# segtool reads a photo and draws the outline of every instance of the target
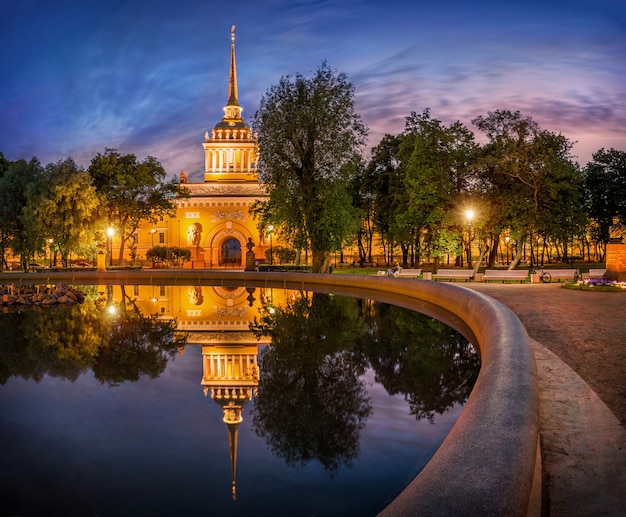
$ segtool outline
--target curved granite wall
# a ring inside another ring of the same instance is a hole
[[[482,362],[480,374],[462,414],[444,442],[424,469],[410,484],[381,514],[386,517],[400,515],[437,515],[521,516],[537,512],[540,505],[540,461],[538,451],[538,393],[536,369],[527,334],[517,317],[508,308],[489,297],[459,286],[435,282],[357,275],[321,275],[301,273],[268,273],[214,270],[148,270],[132,272],[126,271],[18,274],[8,273],[0,275],[1,283],[57,282],[92,284],[146,284],[213,285],[283,288],[324,291],[357,296],[367,296],[428,313],[429,303],[438,308],[437,317],[454,327],[479,346]]]

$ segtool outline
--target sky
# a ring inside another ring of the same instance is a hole
[[[71,157],[85,168],[96,154],[110,148],[139,157],[156,156],[171,177],[184,169],[190,181],[202,181],[204,165],[203,134],[221,120],[227,100],[231,26],[235,24],[239,103],[249,124],[263,95],[284,76],[299,74],[309,77],[325,60],[331,68],[346,74],[355,89],[356,109],[369,129],[365,158],[386,133],[400,135],[408,115],[430,109],[431,116],[447,124],[459,120],[483,139],[470,120],[496,110],[519,110],[547,130],[560,133],[575,143],[572,154],[583,167],[597,150],[612,148],[626,151],[626,3],[622,0],[472,0],[392,0],[240,0],[236,2],[173,0],[0,0],[0,150],[8,160],[38,158],[44,165]]]

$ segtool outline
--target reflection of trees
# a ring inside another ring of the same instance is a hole
[[[117,385],[125,381],[136,381],[142,376],[156,378],[163,372],[169,359],[175,355],[179,347],[185,344],[186,336],[176,332],[177,323],[175,319],[162,320],[155,315],[144,316],[131,298],[126,295],[125,288],[121,285],[122,301],[117,303],[108,302],[106,311],[102,312],[103,336],[102,345],[93,367],[95,378],[101,382]],[[113,311],[108,310],[113,307]]]
[[[260,381],[253,416],[253,423],[258,435],[264,437],[275,454],[293,466],[316,460],[329,472],[335,473],[343,463],[349,465],[358,453],[359,433],[371,411],[364,384],[360,379],[365,366],[355,353],[353,345],[363,328],[354,300],[315,293],[308,296],[289,300],[286,306],[275,310],[274,314],[267,313],[250,325],[257,335],[271,335],[273,345],[262,352],[260,360]]]
[[[83,304],[61,309],[53,309],[41,311],[28,311],[21,313],[4,314],[0,316],[0,330],[6,343],[0,350],[0,382],[5,383],[10,376],[20,376],[27,379],[41,380],[44,374],[74,380],[82,373],[88,370],[92,365],[100,343],[98,319],[94,313],[95,306],[92,300],[86,300]]]
[[[118,304],[116,315],[110,317],[101,347],[93,368],[95,378],[101,382],[117,385],[125,381],[136,381],[142,376],[156,378],[163,372],[169,359],[175,355],[179,347],[184,344],[185,338],[176,332],[176,320],[159,320],[157,315],[144,316],[136,306],[126,307],[122,304]]]
[[[117,311],[115,316],[106,311],[89,296],[84,303],[67,308],[4,314],[0,315],[0,333],[3,337],[3,345],[0,349],[0,383],[4,384],[12,375],[39,381],[45,375],[74,380],[91,368],[98,380],[114,385],[127,380],[136,381],[142,375],[156,377],[163,371],[168,361],[185,342],[186,338],[176,332],[176,320],[160,320],[155,316],[145,316],[125,297],[123,302],[115,304]]]
[[[390,395],[403,393],[417,419],[427,418],[431,423],[436,413],[442,413],[455,404],[466,402],[474,385],[480,366],[480,359],[471,344],[455,331],[442,322],[425,315],[382,303],[373,302],[369,331],[362,339],[363,350],[376,374],[376,380],[382,384]]]

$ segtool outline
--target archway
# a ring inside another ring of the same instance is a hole
[[[220,246],[219,261],[219,266],[236,267],[241,265],[242,261],[241,244],[239,240],[232,237],[230,237],[223,240]]]

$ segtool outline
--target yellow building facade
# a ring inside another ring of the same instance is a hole
[[[185,171],[180,172],[180,183],[189,190],[190,198],[177,201],[177,212],[174,218],[165,217],[157,223],[139,228],[136,235],[136,262],[145,262],[147,250],[155,246],[186,247],[191,251],[191,260],[180,266],[190,268],[245,267],[248,248],[253,252],[257,264],[264,261],[270,245],[265,235],[260,235],[256,223],[250,213],[250,208],[255,201],[267,199],[266,191],[259,181],[256,169],[256,137],[242,116],[242,110],[238,100],[237,74],[235,50],[235,34],[233,25],[231,32],[230,66],[228,86],[228,98],[223,117],[210,132],[206,131],[202,145],[205,159],[204,181],[200,183],[189,183]],[[112,246],[116,249],[116,240],[114,236]],[[130,253],[124,252],[127,259]]]

